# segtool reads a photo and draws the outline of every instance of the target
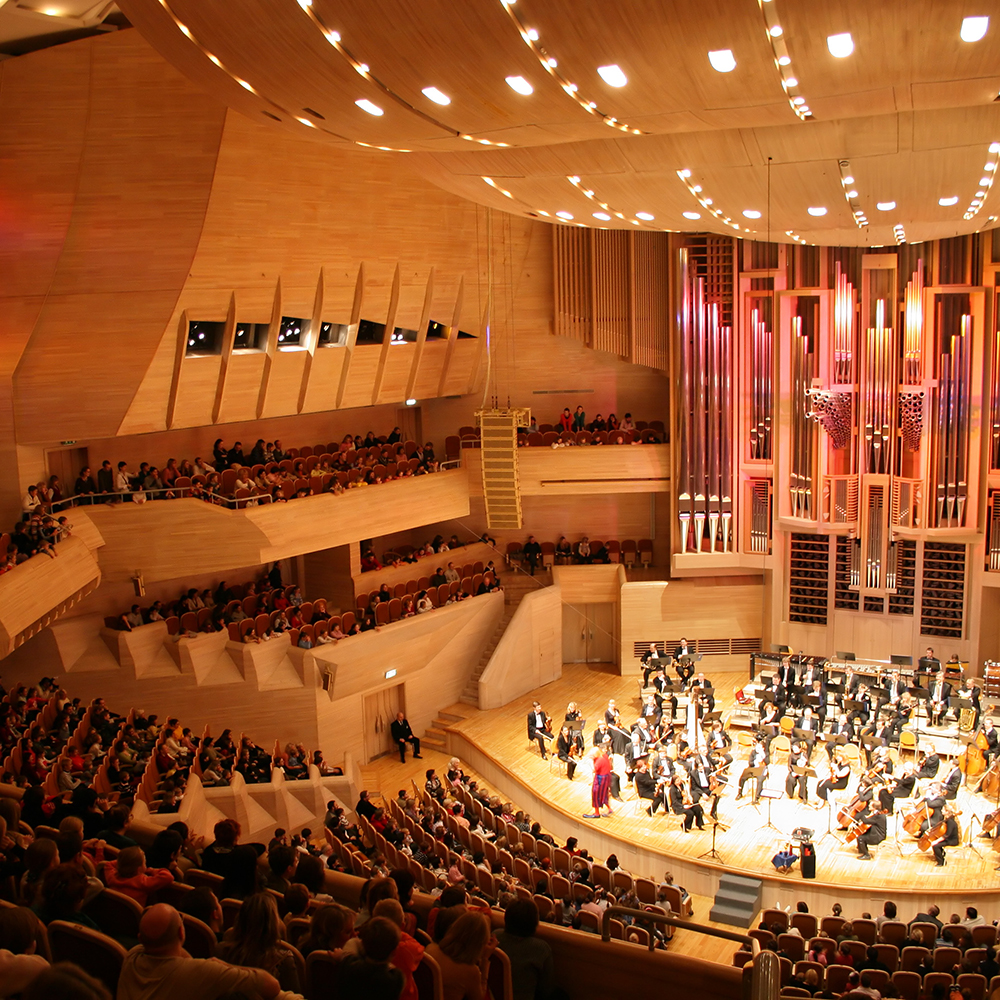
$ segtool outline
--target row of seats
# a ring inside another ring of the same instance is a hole
[[[392,588],[392,596],[396,598],[402,598],[407,594],[414,594],[431,589],[430,576],[424,575],[416,579],[411,579],[403,583],[397,583]],[[459,570],[463,586],[468,581],[476,590],[482,580],[486,568],[481,560],[471,564],[466,564]],[[378,588],[367,592],[358,593],[356,597],[357,607],[363,612],[378,598],[381,592]],[[447,558],[447,553],[441,555],[442,564],[446,564]]]
[[[653,560],[653,543],[651,539],[627,540],[622,541],[614,540],[603,541],[588,538],[592,555],[603,549],[607,552],[608,560],[612,563],[621,563],[627,567],[634,566],[637,561],[644,567],[649,567]],[[540,542],[543,567],[550,568],[560,559],[556,551],[556,543],[548,541]],[[512,542],[507,544],[506,559],[508,563],[524,563],[523,542]],[[573,543],[574,554],[578,543]]]

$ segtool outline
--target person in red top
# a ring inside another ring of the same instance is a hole
[[[613,815],[609,802],[611,783],[611,761],[605,752],[600,748],[594,748],[594,773],[592,787],[592,799],[593,813],[584,814],[584,818],[600,818],[602,808],[607,808],[607,815]]]
[[[404,912],[400,903],[394,899],[383,899],[377,903],[372,913],[372,917],[384,917],[390,920],[400,928],[401,933],[400,942],[393,953],[390,960],[392,964],[403,973],[405,983],[399,1000],[418,1000],[418,991],[412,975],[419,964],[424,952],[424,946],[404,930]]]
[[[128,847],[120,852],[116,861],[108,861],[104,867],[104,876],[107,887],[129,896],[137,901],[143,907],[147,906],[148,894],[174,882],[173,874],[167,869],[155,869],[147,868],[143,851],[140,847]]]
[[[567,432],[572,431],[573,421],[573,417],[569,408],[564,408],[563,412],[559,419],[559,425],[562,431]]]

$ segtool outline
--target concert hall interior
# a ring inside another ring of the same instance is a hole
[[[0,876],[0,950],[6,903],[34,906],[41,955],[79,964],[124,1000],[140,1000],[130,946],[149,947],[146,901],[182,908],[193,885],[228,894],[226,928],[265,882],[284,918],[295,896],[265,849],[245,893],[211,866],[220,820],[238,821],[243,842],[267,846],[279,827],[325,866],[312,888],[368,920],[365,881],[401,871],[404,928],[428,947],[406,997],[451,997],[452,955],[427,933],[461,887],[501,937],[481,958],[493,1000],[553,1000],[645,986],[665,974],[714,998],[863,994],[938,1000],[935,985],[984,1000],[1000,988],[995,956],[1000,830],[1000,213],[992,188],[1000,162],[1000,23],[987,4],[932,0],[800,4],[787,0],[715,0],[697,5],[516,0],[116,0],[0,0]],[[191,833],[171,883],[122,904],[120,850],[105,836],[120,806],[146,853],[178,817]],[[303,956],[317,923],[289,924],[287,995],[344,996],[376,966],[326,944]],[[93,895],[71,920],[53,904],[31,847],[83,818]],[[535,994],[505,923],[522,899],[534,905],[555,976]]]

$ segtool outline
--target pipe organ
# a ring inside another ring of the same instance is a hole
[[[767,641],[855,651],[860,655],[918,654],[938,640],[942,657],[957,653],[964,659],[1000,654],[1000,229],[954,239],[870,249],[767,244],[708,234],[665,234],[648,240],[649,261],[621,278],[637,285],[651,279],[670,302],[663,365],[669,376],[673,481],[668,502],[673,575],[756,574],[770,591],[763,631]],[[594,298],[593,261],[579,253],[585,239],[566,227],[556,241],[557,331]]]

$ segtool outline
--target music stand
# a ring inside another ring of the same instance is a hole
[[[714,711],[705,714],[701,720],[703,726],[708,725],[720,720],[722,715],[721,711]]]
[[[761,790],[760,795],[767,800],[767,821],[762,829],[769,828],[777,832],[782,833],[780,829],[773,824],[771,816],[771,805],[773,800],[780,798],[783,793],[781,790],[769,789],[766,786]]]
[[[798,728],[793,728],[792,734],[795,739],[809,743],[811,750],[815,743],[817,736],[817,731],[813,730],[805,730]]]
[[[835,654],[836,658],[842,661],[849,662],[856,662],[856,657],[853,652],[847,652],[837,651]]]
[[[923,708],[929,726],[932,724],[927,703],[930,698],[930,691],[919,686],[915,686],[907,689],[916,702],[918,702],[913,713],[915,734],[919,741],[919,728],[920,706],[919,702],[924,702]]]
[[[818,737],[825,742],[828,755],[832,754],[833,748],[835,746],[847,744],[848,740],[847,734],[836,734],[819,732]]]
[[[698,856],[698,859],[710,858],[718,861],[722,864],[723,860],[716,848],[716,837],[718,828],[721,826],[724,831],[729,829],[716,820],[712,820],[712,841],[711,848],[707,851]]]
[[[850,698],[844,700],[844,707],[848,714],[855,712],[864,713],[864,702]]]
[[[587,720],[584,719],[564,721],[564,725],[568,728],[571,736],[575,736],[578,733],[583,733],[585,729]]]
[[[760,812],[757,802],[762,792],[763,776],[765,772],[765,765],[762,764],[755,767],[747,769],[744,776],[750,778],[754,783],[753,794],[748,804]]]
[[[827,823],[827,828],[816,841],[818,843],[822,842],[825,837],[831,836],[841,844],[845,843],[844,839],[832,828],[832,812],[833,800],[830,791],[828,790],[826,799]]]
[[[908,667],[912,666],[913,662],[912,656],[891,654],[890,657],[890,661],[891,665],[901,667]]]
[[[807,780],[806,793],[808,799],[808,779],[817,777],[815,769],[810,765],[803,766],[795,765],[790,765],[790,771],[800,778],[804,776]]]

